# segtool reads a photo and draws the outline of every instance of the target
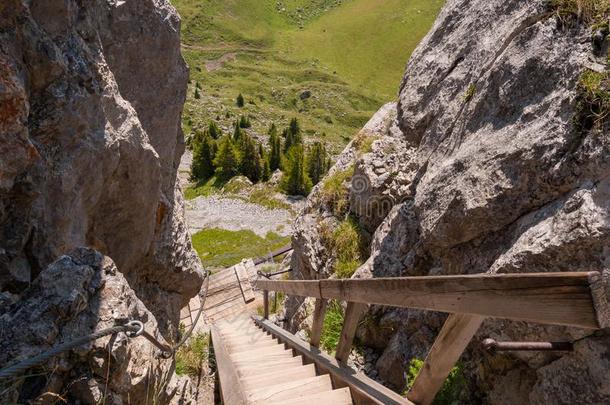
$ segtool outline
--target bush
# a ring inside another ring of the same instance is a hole
[[[196,377],[201,373],[203,362],[208,360],[208,353],[209,335],[206,333],[202,333],[191,337],[186,344],[179,348],[175,355],[176,362],[176,366],[175,370],[177,375],[188,375]]]
[[[343,221],[332,231],[328,227],[323,226],[320,231],[322,242],[327,249],[335,254],[334,273],[338,278],[350,278],[357,269],[364,261],[366,255],[361,230],[356,220],[350,217]]]
[[[462,363],[458,363],[453,368],[435,398],[433,402],[434,405],[450,405],[462,403],[460,396],[461,392],[466,388],[466,379],[464,375]],[[408,375],[408,385],[407,390],[411,388],[417,376],[421,370],[424,364],[424,360],[413,358],[409,364]]]
[[[340,217],[344,216],[347,212],[349,205],[348,196],[349,198],[349,193],[348,182],[351,181],[354,171],[354,164],[341,171],[337,171],[325,179],[321,188],[321,199],[328,205],[335,216]]]
[[[340,338],[344,320],[343,308],[339,302],[335,300],[330,300],[328,303],[324,319],[320,342],[320,347],[330,354],[333,354],[336,350]]]
[[[236,101],[236,103],[237,107],[241,108],[244,107],[245,103],[245,101],[243,95],[241,93],[237,96]]]

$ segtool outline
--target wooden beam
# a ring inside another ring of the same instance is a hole
[[[481,316],[596,329],[600,328],[592,297],[590,275],[594,280],[598,272],[560,273],[541,273],[492,275],[482,274],[474,275],[336,280],[304,281],[291,281],[257,280],[257,287],[264,289],[282,291],[292,295],[331,299],[338,299],[343,301],[430,310],[451,313],[463,313]]]
[[[339,342],[336,351],[336,359],[341,362],[346,363],[352,348],[353,339],[354,339],[358,324],[361,318],[369,308],[367,304],[348,302],[344,318],[344,321]]]
[[[245,392],[236,369],[217,327],[212,325],[211,330],[214,353],[220,381],[222,397],[224,404],[247,405],[248,403]]]
[[[268,290],[264,290],[263,292],[263,296],[264,314],[264,318],[267,319],[269,318],[269,294]]]
[[[311,334],[310,343],[312,346],[319,347],[323,326],[324,318],[328,301],[324,299],[316,299],[315,304]]]
[[[380,384],[369,378],[365,375],[357,372],[334,359],[330,356],[269,321],[257,316],[253,316],[254,321],[265,330],[299,355],[303,356],[306,361],[313,362],[318,370],[322,374],[330,374],[333,380],[339,382],[340,387],[349,387],[354,401],[357,405],[364,404],[393,405],[413,405],[413,403]]]
[[[248,303],[255,300],[255,296],[252,288],[246,267],[243,263],[239,263],[234,266],[234,273],[237,279],[239,287],[243,297],[244,303]]]
[[[406,398],[419,405],[426,405],[431,404],[449,374],[485,318],[475,315],[453,314],[448,317],[427,356],[423,366],[420,371],[415,380],[412,387],[408,393]]]

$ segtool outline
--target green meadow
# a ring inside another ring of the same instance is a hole
[[[412,51],[431,26],[444,1],[437,0],[172,0],[182,17],[183,54],[190,68],[190,84],[183,122],[186,135],[214,118],[227,132],[237,116],[246,115],[251,117],[253,134],[264,135],[272,121],[280,127],[285,126],[291,117],[297,117],[305,131],[306,142],[316,139],[326,142],[332,152],[338,152],[381,105],[394,99],[407,61]],[[235,99],[241,92],[247,101],[243,109],[236,106]],[[200,98],[194,98],[196,83],[201,87]]]

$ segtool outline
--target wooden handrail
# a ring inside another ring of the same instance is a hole
[[[407,396],[409,400],[422,405],[430,404],[446,378],[486,317],[595,329],[610,327],[610,272],[562,272],[558,273],[536,273],[491,275],[485,274],[448,276],[385,278],[368,279],[283,281],[258,279],[255,284],[268,298],[268,291],[279,291],[291,295],[316,298],[312,336],[312,347],[318,347],[327,299],[337,299],[348,303],[342,334],[337,349],[337,358],[341,363],[347,360],[358,322],[369,304],[421,309],[452,313],[444,324]]]
[[[598,298],[592,292],[601,281],[597,272],[567,272],[563,273],[540,273],[518,274],[417,277],[365,279],[288,281],[268,280],[257,280],[255,285],[260,289],[278,291],[291,295],[324,299],[336,299],[349,302],[431,310],[440,312],[469,314],[497,318],[594,329],[602,328],[609,323],[604,314],[608,306],[607,300],[603,302],[604,297]]]

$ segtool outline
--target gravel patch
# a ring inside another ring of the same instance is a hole
[[[190,233],[193,234],[203,229],[212,228],[220,228],[233,231],[244,230],[251,230],[261,237],[265,237],[268,232],[274,232],[282,236],[289,236],[292,232],[293,215],[286,209],[270,209],[241,200],[215,196],[205,197],[201,196],[186,202],[186,217]]]

